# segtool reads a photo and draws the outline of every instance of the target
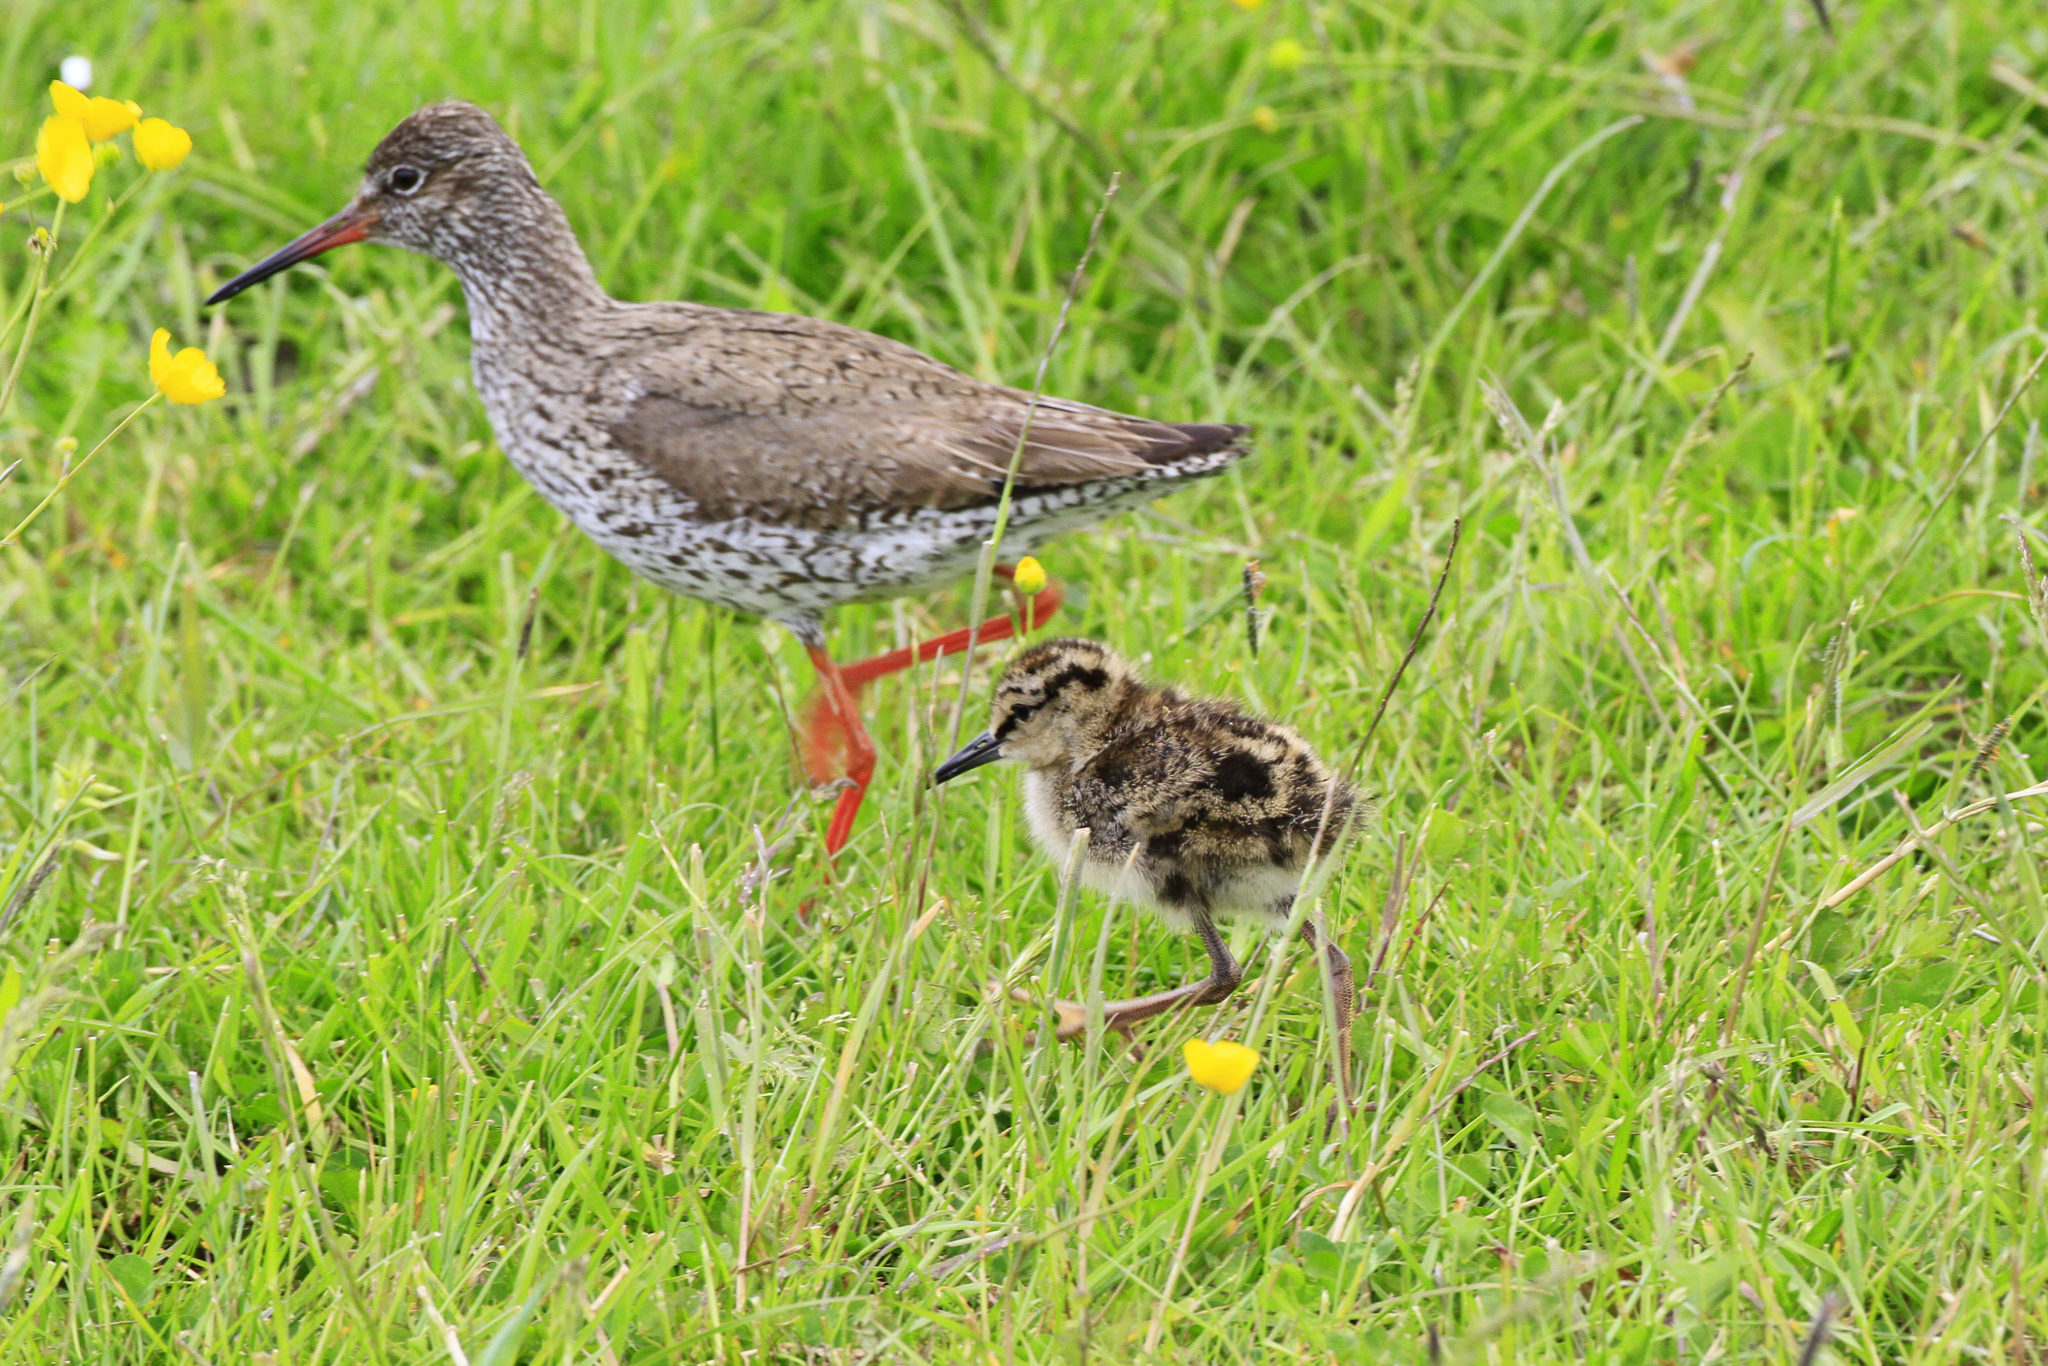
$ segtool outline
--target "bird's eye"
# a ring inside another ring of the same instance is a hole
[[[409,195],[415,192],[423,184],[425,177],[421,171],[410,166],[401,166],[392,171],[388,179],[388,185],[394,191],[401,194]]]

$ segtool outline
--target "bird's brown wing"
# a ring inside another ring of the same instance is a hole
[[[661,329],[612,372],[619,397],[605,425],[613,442],[713,517],[751,516],[820,529],[862,524],[879,514],[967,508],[995,502],[1029,419],[1015,484],[1020,493],[1215,467],[1241,452],[1242,426],[1157,422],[1059,399],[1032,400],[1020,391],[975,380],[897,342],[815,319],[703,309],[681,315],[698,325]]]

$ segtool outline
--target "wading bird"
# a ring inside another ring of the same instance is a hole
[[[468,305],[475,384],[502,449],[540,494],[631,570],[677,593],[783,623],[804,644],[821,682],[806,723],[803,753],[813,781],[846,777],[826,838],[828,854],[844,847],[873,772],[876,755],[857,711],[858,689],[873,678],[1012,633],[1008,616],[854,664],[837,665],[826,652],[823,614],[842,603],[886,598],[966,577],[991,533],[1013,455],[1017,469],[1003,550],[1019,552],[1225,468],[1245,453],[1243,426],[1155,421],[985,382],[884,337],[819,319],[679,302],[621,302],[601,287],[562,209],[541,187],[519,145],[481,108],[453,100],[421,107],[376,146],[351,204],[224,285],[207,301],[215,305],[297,263],[348,242],[378,241],[430,255],[456,271]],[[1036,594],[1028,630],[1057,610],[1059,589]]]

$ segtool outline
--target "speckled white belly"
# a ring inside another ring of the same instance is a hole
[[[883,598],[968,576],[994,523],[994,509],[915,509],[872,518],[863,526],[819,530],[741,518],[706,522],[696,504],[615,451],[590,451],[568,470],[557,446],[515,430],[498,433],[508,456],[538,492],[610,554],[644,577],[677,593],[775,619],[810,619],[846,602]],[[1002,548],[1006,559],[1028,552],[1054,535],[1091,524],[1154,496],[1156,479],[1136,478],[1016,498]]]

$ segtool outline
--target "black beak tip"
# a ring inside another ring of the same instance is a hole
[[[267,261],[236,276],[213,291],[204,301],[204,306],[211,307],[222,304],[264,280],[282,272],[291,263],[277,264]]]
[[[1002,756],[1002,742],[991,733],[984,733],[935,768],[932,775],[934,785],[940,784],[971,770],[999,760]]]
[[[377,220],[376,215],[353,204],[237,275],[215,290],[204,302],[210,307],[223,303],[252,286],[279,274],[299,263],[341,245],[362,241],[370,236]]]

